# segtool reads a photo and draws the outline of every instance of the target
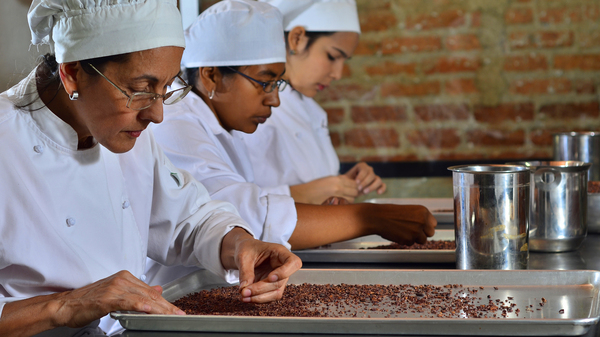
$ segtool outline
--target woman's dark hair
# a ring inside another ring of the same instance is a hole
[[[38,95],[41,97],[44,92],[54,87],[56,91],[51,101],[56,97],[62,85],[60,80],[59,69],[59,65],[56,61],[55,55],[49,53],[44,55],[40,56],[38,65],[36,71],[36,83],[38,88]],[[104,71],[106,64],[111,62],[116,63],[124,63],[128,61],[130,57],[130,54],[118,54],[120,55],[115,55],[83,60],[79,61],[84,71],[91,76],[99,76],[89,65],[90,63],[100,71]],[[18,106],[18,108],[23,108],[33,103],[32,102],[23,106]]]
[[[305,31],[305,36],[309,39],[305,48],[307,52],[315,41],[322,37],[329,36],[330,36],[336,33],[337,32],[329,32]],[[285,35],[286,48],[289,49],[289,43],[288,41],[289,31],[284,33]]]
[[[187,84],[193,86],[194,88],[198,78],[198,73],[199,69],[200,68],[197,67],[193,68],[184,68],[184,79],[186,80]],[[223,66],[221,67],[216,67],[221,74],[225,77],[231,75],[236,73],[230,68],[232,68],[237,71],[242,66],[231,66],[227,67]]]

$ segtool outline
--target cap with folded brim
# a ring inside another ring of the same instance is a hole
[[[202,13],[190,26],[184,33],[187,47],[182,58],[182,65],[188,68],[218,66],[240,66],[279,63],[286,63],[286,52],[281,13],[274,7],[268,4],[255,1],[233,0],[225,0],[215,4]]]
[[[33,44],[48,43],[58,62],[62,63],[128,53],[168,46],[185,47],[181,17],[175,0],[116,0],[112,1],[100,0],[33,0],[28,15]]]
[[[355,0],[261,0],[278,8],[282,13],[284,17],[284,27],[285,31],[289,31],[295,27],[300,26],[304,27],[306,31],[321,32],[333,32],[344,31],[361,33],[357,9]]]

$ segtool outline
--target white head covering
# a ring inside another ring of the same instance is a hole
[[[279,9],[282,13],[284,17],[284,27],[285,31],[289,31],[297,26],[303,26],[307,31],[320,32],[332,32],[345,31],[361,33],[357,9],[355,0],[260,0],[271,4]]]
[[[188,68],[218,66],[239,66],[278,63],[286,63],[286,53],[281,14],[276,8],[268,4],[254,1],[234,0],[225,0],[215,4],[202,13],[185,32],[185,38],[187,47],[183,54],[182,65]]]
[[[33,0],[28,15],[33,44],[48,43],[58,63],[62,63],[121,54],[167,46],[185,47],[181,17],[176,5],[176,0]]]

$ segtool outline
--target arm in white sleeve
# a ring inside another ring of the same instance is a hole
[[[229,203],[221,201],[212,200],[204,186],[188,173],[175,167],[158,147],[155,151],[157,155],[151,220],[148,244],[148,257],[166,265],[180,264],[185,266],[200,265],[227,280],[237,279],[237,271],[228,271],[223,268],[220,257],[221,242],[224,236],[235,227],[243,228],[252,235],[252,231],[244,220],[240,218],[235,208]]]
[[[162,124],[155,131],[156,138],[167,155],[176,166],[188,171],[205,186],[213,199],[228,201],[236,207],[240,215],[249,225],[251,229],[258,239],[268,242],[278,243],[290,248],[288,241],[295,228],[297,218],[294,200],[288,196],[277,194],[270,194],[255,184],[247,182],[244,177],[237,173],[231,165],[231,158],[227,157],[227,152],[219,142],[215,142],[201,125],[183,120],[174,119]]]

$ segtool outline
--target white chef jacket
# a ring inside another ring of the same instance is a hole
[[[328,127],[327,113],[311,98],[307,97],[287,86],[285,90],[279,94],[281,105],[273,110],[272,116],[252,134],[242,134],[248,149],[248,155],[254,170],[262,174],[255,176],[255,181],[260,187],[286,189],[289,196],[289,186],[301,184],[325,177],[339,175],[340,163],[330,138]]]
[[[238,210],[240,215],[247,223],[260,240],[268,242],[278,243],[290,248],[288,241],[295,228],[297,217],[294,200],[280,191],[262,189],[254,183],[255,179],[254,172],[247,156],[245,143],[239,131],[227,132],[219,123],[215,115],[199,96],[191,91],[182,101],[174,105],[165,106],[164,122],[153,127],[156,138],[166,154],[176,166],[188,171],[206,187],[212,198],[231,202]],[[260,175],[266,174],[260,171]]]
[[[77,150],[78,139],[75,131],[37,100],[27,108],[17,109],[15,105],[23,105],[37,98],[34,70],[26,79],[0,96],[0,175],[2,182],[0,199],[0,313],[7,302],[79,288],[125,269],[142,279],[147,255],[164,264],[201,265],[231,281],[237,280],[237,272],[223,270],[220,260],[220,245],[223,236],[236,225],[251,231],[230,203],[210,200],[207,190],[186,172],[177,169],[166,157],[156,143],[151,130],[144,131],[131,151],[116,155],[99,144],[87,150]],[[42,336],[64,336],[79,335],[86,329],[93,329],[97,322],[84,329],[57,329],[46,332]]]

